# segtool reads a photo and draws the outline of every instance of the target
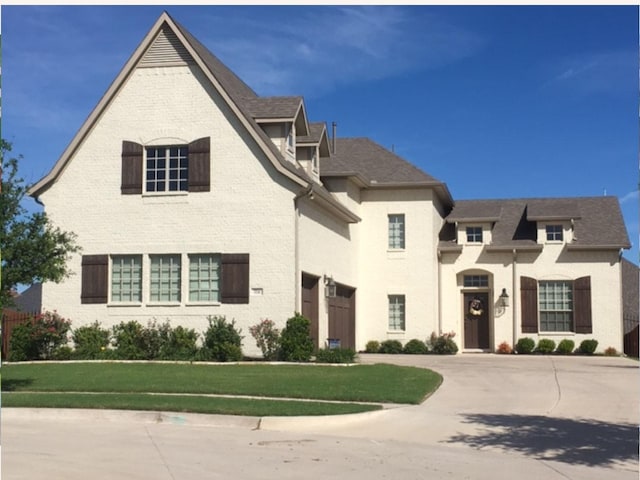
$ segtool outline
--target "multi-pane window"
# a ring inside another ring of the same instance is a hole
[[[189,301],[194,302],[218,302],[220,299],[220,260],[219,255],[203,254],[189,256]]]
[[[547,241],[563,241],[563,229],[561,225],[546,225],[546,235]]]
[[[153,302],[179,302],[181,298],[180,292],[181,280],[181,259],[180,255],[150,255],[150,300]]]
[[[393,214],[388,216],[388,245],[389,249],[405,249],[405,218],[404,214]]]
[[[482,243],[483,240],[482,227],[473,226],[475,227],[466,227],[466,234],[468,243]]]
[[[167,147],[148,147],[146,150],[146,192],[167,192],[188,191],[188,150],[187,146],[171,146]]]
[[[463,281],[464,287],[488,287],[488,275],[465,275]]]
[[[142,290],[142,260],[140,255],[117,255],[112,257],[111,286],[111,302],[142,302],[141,294]]]
[[[571,281],[539,281],[539,296],[540,326],[540,331],[552,332],[557,331],[566,332],[573,331],[573,286]]]
[[[388,320],[389,330],[396,331],[405,331],[405,295],[389,295],[388,299],[389,305]]]

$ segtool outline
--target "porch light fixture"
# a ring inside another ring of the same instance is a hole
[[[506,288],[504,288],[503,287],[502,292],[499,297],[500,303],[502,307],[508,307],[509,305],[509,297],[506,291]]]
[[[336,296],[336,284],[332,277],[327,277],[325,274],[324,278],[325,286],[325,296],[328,298],[335,298]]]

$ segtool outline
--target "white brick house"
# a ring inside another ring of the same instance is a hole
[[[297,310],[312,319],[312,335],[320,347],[330,338],[339,338],[342,345],[362,349],[368,340],[427,338],[432,332],[456,331],[458,345],[465,350],[493,351],[503,340],[513,344],[521,335],[600,339],[600,346],[622,349],[622,321],[620,249],[630,247],[617,201],[609,197],[582,199],[539,199],[454,202],[445,184],[366,138],[329,138],[324,122],[309,122],[302,97],[260,97],[165,12],[160,16],[48,175],[31,187],[30,194],[42,201],[51,220],[63,229],[75,232],[84,251],[71,259],[70,267],[76,274],[63,283],[43,285],[42,308],[56,309],[77,324],[99,321],[106,327],[134,318],[144,323],[153,318],[204,330],[207,315],[224,315],[243,328],[245,353],[258,353],[247,328],[265,317],[282,325]],[[469,317],[468,302],[475,296],[482,301],[482,314]],[[325,296],[325,285],[336,283],[336,296]],[[505,307],[499,297],[504,288],[512,302]],[[547,301],[554,292],[558,301]]]

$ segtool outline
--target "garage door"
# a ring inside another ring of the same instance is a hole
[[[338,285],[335,297],[328,299],[328,304],[329,338],[334,339],[339,339],[341,348],[350,348],[355,349],[355,289],[346,286]]]
[[[318,331],[319,321],[318,323],[319,311],[318,307],[319,305],[319,293],[318,288],[319,278],[311,275],[303,274],[302,277],[302,315],[310,320],[310,335],[313,339],[315,348],[319,348],[318,335]]]

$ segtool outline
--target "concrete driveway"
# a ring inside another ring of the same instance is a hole
[[[113,478],[191,480],[218,478],[319,478],[331,475],[351,479],[393,478],[484,479],[518,478],[523,479],[638,479],[639,364],[624,358],[469,355],[452,356],[361,356],[362,363],[388,362],[432,368],[445,376],[442,387],[422,405],[357,415],[330,417],[241,419],[225,417],[136,413],[36,411],[3,410],[2,415],[2,479],[77,478],[109,479]]]

